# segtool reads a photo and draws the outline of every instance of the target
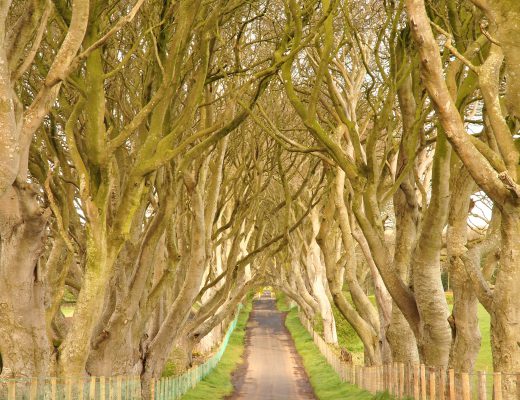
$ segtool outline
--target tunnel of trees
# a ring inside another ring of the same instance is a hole
[[[364,345],[364,363],[417,362],[472,372],[482,339],[476,311],[480,303],[490,315],[493,370],[518,374],[520,365],[520,2],[515,0],[15,0],[0,1],[0,377],[140,375],[144,386],[161,374],[176,348],[189,364],[193,348],[203,340],[219,340],[219,326],[228,321],[247,292],[261,284],[271,285],[287,294],[310,319],[320,315],[326,342],[337,343],[337,317],[348,321]],[[506,400],[514,397],[513,381],[503,379]],[[454,307],[445,300],[448,278]]]

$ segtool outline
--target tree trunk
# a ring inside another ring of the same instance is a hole
[[[476,186],[466,170],[462,166],[452,180],[452,193],[448,229],[446,238],[451,286],[453,290],[453,305],[452,314],[449,321],[452,331],[453,341],[450,356],[450,368],[463,372],[472,372],[480,348],[481,338],[478,320],[478,300],[472,284],[468,277],[460,255],[467,251],[467,232],[468,228],[467,221],[470,204],[470,197]]]
[[[335,304],[341,313],[350,324],[363,342],[365,353],[365,363],[368,365],[380,365],[382,362],[381,348],[379,340],[379,333],[368,321],[364,320],[352,305],[348,301],[342,291],[342,286],[339,280],[339,270],[336,258],[336,252],[334,248],[334,242],[331,238],[335,208],[333,193],[331,193],[324,210],[324,216],[321,224],[319,233],[316,240],[322,250],[329,287]]]
[[[451,331],[448,321],[449,311],[441,279],[440,256],[442,245],[442,233],[447,221],[450,195],[449,191],[450,159],[451,149],[443,132],[439,130],[437,139],[433,164],[431,198],[422,223],[421,233],[412,258],[414,292],[421,319],[417,339],[420,355],[424,363],[429,366],[444,367],[448,365],[451,342]]]
[[[323,325],[324,338],[327,343],[336,344],[338,341],[334,316],[325,285],[327,285],[325,268],[321,260],[321,251],[315,239],[319,231],[319,224],[316,209],[311,210],[312,229],[313,231],[310,245],[308,246],[307,253],[306,267],[314,296],[317,300]]]
[[[48,376],[51,347],[47,335],[44,303],[45,297],[43,275],[38,262],[43,248],[44,235],[48,214],[41,209],[35,197],[36,193],[26,184],[14,184],[0,198],[0,354],[2,363],[1,378]]]
[[[491,340],[494,370],[504,373],[503,378],[503,400],[510,400],[517,399],[517,392],[516,379],[520,366],[520,295],[520,246],[520,212],[519,207],[506,204],[502,211],[502,225],[501,230],[502,236],[500,265],[493,292],[493,306],[490,313],[491,319]]]
[[[186,185],[191,198],[193,213],[189,265],[185,280],[179,294],[169,309],[166,317],[159,330],[145,351],[143,359],[143,370],[141,376],[143,398],[149,399],[151,379],[160,377],[173,343],[182,331],[187,319],[194,300],[198,294],[206,267],[205,220],[205,211],[203,199],[201,193],[202,189],[198,188],[192,177],[186,176]]]

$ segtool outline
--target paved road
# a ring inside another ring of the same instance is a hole
[[[265,298],[255,301],[249,322],[247,327],[245,361],[234,374],[233,381],[236,390],[229,399],[236,400],[242,399],[253,400],[312,400],[316,399],[293,343],[291,336],[285,327],[283,314],[276,310],[275,300]]]

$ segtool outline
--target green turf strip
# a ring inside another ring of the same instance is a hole
[[[319,351],[308,332],[299,321],[296,308],[292,308],[288,313],[286,320],[286,325],[292,336],[296,346],[297,351],[301,355],[305,369],[309,377],[312,386],[318,399],[323,400],[345,399],[368,400],[372,399],[373,395],[352,385],[341,381],[339,377]]]
[[[230,337],[229,343],[219,363],[215,369],[192,389],[188,391],[185,395],[180,398],[183,400],[214,400],[221,399],[233,392],[233,386],[231,380],[231,373],[235,370],[242,359],[244,348],[245,330],[251,309],[251,303],[249,300],[240,313],[236,327]]]

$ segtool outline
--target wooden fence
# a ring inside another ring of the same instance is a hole
[[[311,322],[300,312],[299,317],[302,324],[308,331],[312,337],[315,344],[342,381],[355,385],[372,393],[388,392],[396,398],[401,399],[428,400],[502,400],[504,396],[502,392],[503,380],[507,379],[509,384],[516,390],[516,398],[520,398],[520,380],[520,374],[509,374],[480,372],[472,373],[460,373],[451,369],[431,368],[421,364],[414,365],[398,363],[370,367],[361,365],[356,365],[341,361],[338,349],[326,343],[320,335],[314,331]]]
[[[2,379],[0,382],[0,399],[15,400],[105,400],[141,399],[141,384],[139,376],[118,376],[116,377],[92,377],[71,379],[61,379],[53,377],[49,378],[13,379]]]
[[[141,399],[141,382],[139,376],[117,376],[115,377],[82,377],[74,379],[40,378],[0,379],[0,400],[134,400]],[[218,351],[205,362],[190,369],[181,375],[152,380],[150,398],[156,400],[174,400],[178,399],[211,372],[219,362],[228,344],[231,334],[236,326],[242,305],[239,305],[237,315],[230,324],[224,338],[219,347]]]

